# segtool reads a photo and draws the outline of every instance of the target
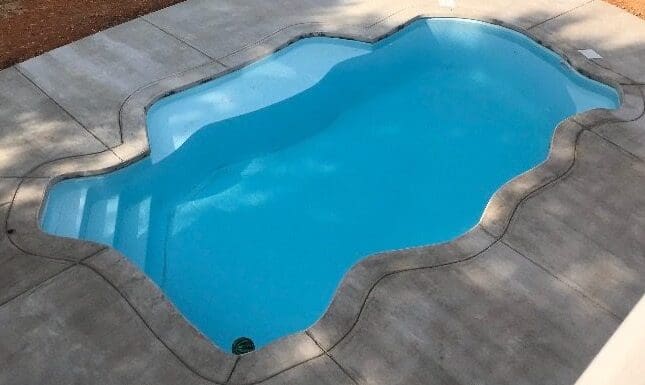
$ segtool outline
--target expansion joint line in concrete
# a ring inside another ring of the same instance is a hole
[[[28,81],[50,100],[75,122],[104,146],[106,150],[110,151],[119,159],[123,161],[110,147],[103,140],[90,130],[78,119],[70,112],[58,102],[41,87],[22,70],[20,69],[19,65],[12,67]]]
[[[108,248],[103,248],[93,253],[79,261],[68,262],[68,261],[55,260],[54,263],[59,263],[65,266],[59,271],[51,275],[43,280],[20,292],[4,301],[0,304],[0,308],[13,301],[25,295],[30,295],[34,292],[48,283],[52,281],[74,267],[81,265],[83,260],[90,258],[102,252]],[[25,254],[36,257],[43,257],[30,253]]]
[[[141,86],[136,89],[125,98],[121,103],[119,107],[118,115],[119,140],[119,144],[111,148],[113,149],[117,147],[125,142],[123,136],[123,127],[122,118],[123,110],[130,99],[146,88],[158,83],[164,80],[189,72],[201,67],[203,67],[215,63],[223,67],[225,69],[220,72],[226,72],[226,70],[231,69],[228,66],[221,62],[217,59],[213,59],[211,62],[195,65],[177,72],[173,73],[167,75],[157,79],[149,82]]]
[[[234,363],[224,383],[226,385],[230,384],[230,381],[237,366],[239,362],[240,358],[240,356],[236,356],[235,362]]]
[[[510,243],[503,239],[502,238],[501,242],[516,253],[543,271],[554,279],[568,287],[582,297],[582,299],[588,302],[600,310],[606,313],[619,323],[622,321],[622,318],[607,308],[602,304],[586,294],[577,285],[573,284],[562,278],[550,269],[539,263],[514,247]]]
[[[101,272],[90,264],[86,263],[85,260],[79,261],[79,265],[83,266],[96,274],[114,290],[126,303],[134,312],[137,317],[141,320],[144,325],[157,340],[187,369],[195,375],[202,379],[217,385],[223,385],[222,383],[208,377],[199,372],[199,371],[188,363],[167,344],[162,337],[158,335],[151,326],[146,319],[134,305],[126,294],[114,283]]]
[[[258,385],[279,375],[290,370],[314,360],[321,357],[325,355],[324,352],[319,354],[292,365],[272,374],[265,377],[259,380],[248,383],[236,384],[234,385]]]
[[[280,370],[265,377],[255,381],[242,383],[228,383],[223,385],[258,385],[279,375],[290,370],[307,363],[323,356],[324,356],[324,353],[321,353],[306,359],[302,361]],[[231,375],[232,376],[234,372],[232,370]],[[230,377],[229,380],[230,382]]]
[[[112,149],[124,144],[123,131],[123,127],[122,120],[123,110],[125,106],[132,97],[142,90],[163,80],[183,73],[187,71],[193,70],[203,65],[204,64],[191,67],[183,71],[177,72],[149,82],[141,86],[136,89],[125,98],[121,103],[119,107],[118,114],[119,143],[117,146],[112,147]]]
[[[68,265],[64,267],[62,270],[55,273],[34,285],[12,296],[0,303],[0,308],[1,308],[15,300],[25,295],[29,295],[36,291],[41,287],[45,285],[73,267],[74,267],[73,263]]]
[[[620,76],[629,81],[629,83],[619,83],[622,85],[633,85],[637,86],[640,85],[639,83],[627,76],[603,64],[596,59],[589,59],[589,63],[590,62],[595,65],[606,70],[614,73]]]
[[[68,159],[79,158],[93,155],[97,155],[105,152],[109,152],[114,153],[109,149],[105,149],[89,153],[69,155],[49,160],[44,161],[34,166],[26,172],[24,176],[0,177],[1,178],[9,178],[25,180],[28,179],[47,179],[52,178],[52,176],[40,175],[33,175],[34,172],[39,168],[44,165],[55,162]],[[117,158],[121,160],[121,158]]]
[[[555,279],[573,290],[594,306],[605,312],[620,323],[622,318],[588,295],[575,285],[563,279],[548,268],[534,260],[515,248],[507,241],[504,238],[519,207],[527,200],[536,195],[541,191],[565,178],[573,168],[579,156],[578,153],[579,149],[578,146],[579,140],[583,132],[587,132],[596,136],[600,139],[616,147],[619,151],[623,152],[631,158],[643,163],[643,160],[610,140],[592,130],[596,125],[590,127],[582,126],[584,127],[577,135],[575,139],[573,160],[567,169],[560,175],[554,179],[538,187],[524,196],[517,204],[514,208],[501,235],[497,239],[505,245],[530,262],[544,271]],[[645,105],[642,113],[637,117],[628,121],[623,121],[617,123],[622,124],[637,120],[645,115]],[[495,236],[482,226],[484,231],[494,238]]]
[[[457,260],[433,265],[414,267],[392,271],[384,274],[373,283],[363,299],[361,306],[349,329],[328,349],[328,352],[332,350],[346,338],[354,329],[360,320],[366,306],[368,300],[375,289],[384,279],[403,273],[425,270],[431,270],[463,263],[474,259],[487,251],[500,241],[496,239],[481,250],[469,256]]]
[[[587,128],[589,132],[595,135],[602,140],[615,147],[629,157],[636,161],[641,162],[645,162],[645,159],[644,159],[618,144],[613,141],[600,133],[593,130],[594,128],[599,127],[606,124],[614,124],[618,126],[628,123],[637,121],[644,117],[645,117],[645,89],[638,89],[643,103],[643,109],[638,116],[634,118],[629,120],[613,121],[603,122],[589,126],[581,125]],[[645,122],[643,122],[644,127],[645,126]]]
[[[25,181],[31,179],[37,179],[50,178],[48,177],[22,177],[13,193],[10,202],[8,211],[4,219],[4,227],[7,232],[7,237],[10,243],[19,250],[24,253],[33,256],[38,257],[52,261],[75,263],[79,261],[69,258],[61,258],[42,255],[37,254],[24,249],[14,241],[10,235],[10,233],[13,229],[9,225],[9,217],[14,208],[16,196]],[[64,159],[86,156],[92,154],[84,154],[80,155],[75,155],[63,157],[54,160],[46,161],[34,166],[27,171],[27,176],[31,174],[41,166],[48,163]],[[93,154],[101,153],[107,150],[104,150]],[[108,247],[103,247],[99,252],[103,250]],[[88,256],[84,258],[90,257]]]
[[[55,257],[37,254],[30,251],[26,250],[19,245],[15,243],[15,242],[9,235],[8,238],[11,244],[19,250],[24,253],[33,256],[45,259],[54,262],[65,262],[73,264],[77,262],[77,260],[69,258]],[[104,250],[106,248],[104,248],[100,250]]]
[[[67,262],[72,263],[76,262],[76,260],[64,258],[58,258],[36,254],[23,249],[20,245],[16,244],[16,243],[9,234],[13,229],[9,227],[9,217],[13,209],[17,193],[22,185],[26,179],[24,178],[20,180],[20,181],[13,194],[10,204],[9,209],[4,219],[4,226],[7,233],[7,237],[10,243],[19,250],[24,253],[30,255],[43,258],[52,261]],[[36,168],[34,168],[30,171],[32,171]]]
[[[329,351],[324,348],[313,336],[309,331],[305,331],[305,333],[324,353],[332,362],[336,364],[336,365],[354,384],[359,385],[359,382],[350,374],[348,370],[341,365],[329,352]]]
[[[581,125],[582,129],[577,134],[574,141],[574,147],[573,158],[570,163],[564,171],[553,179],[536,187],[524,195],[513,208],[499,237],[497,237],[485,228],[485,226],[481,226],[487,233],[497,240],[501,240],[507,232],[518,209],[525,201],[536,195],[543,190],[556,183],[566,176],[575,165],[577,158],[577,147],[579,139],[584,131],[588,131],[588,129]]]
[[[600,139],[606,142],[633,160],[642,163],[644,163],[645,161],[635,154],[619,145],[603,135],[592,130],[589,130],[589,132],[596,136]]]
[[[586,6],[596,1],[597,0],[589,0],[589,1],[574,7],[570,9],[560,13],[528,27],[527,30],[530,30],[546,23],[553,20],[570,13],[578,9]]]
[[[214,57],[210,55],[206,52],[194,45],[174,34],[164,28],[161,27],[149,20],[143,15],[140,19],[155,28],[179,42],[185,45],[198,52],[212,61],[214,61],[223,66],[227,69],[227,66]]]
[[[556,19],[560,17],[568,14],[576,10],[584,7],[590,4],[595,2],[597,0],[589,0],[589,1],[574,7],[561,13],[542,21],[532,25],[525,29],[529,31],[537,27]],[[620,83],[623,85],[638,85],[640,84],[629,77],[610,68],[600,63],[596,60],[588,60],[593,64],[618,75],[624,78],[630,82],[628,83]]]
[[[392,12],[389,14],[377,20],[376,21],[365,26],[365,29],[369,29],[405,11],[417,7],[414,5],[409,5]]]
[[[92,265],[85,262],[88,257],[78,263],[78,264],[90,270],[96,274],[101,278],[125,301],[128,306],[142,322],[150,332],[184,367],[200,378],[217,385],[229,385],[240,358],[238,356],[224,383],[215,380],[203,374],[198,370],[187,362],[165,342],[163,338],[157,333],[124,292],[120,289],[107,277]],[[281,370],[257,381],[246,384],[244,385],[253,385],[258,384],[296,367],[323,356],[325,353],[320,354]]]
[[[636,160],[643,162],[639,157],[594,131],[593,128],[606,124],[612,123],[619,125],[631,122],[636,121],[645,116],[645,106],[644,104],[643,110],[638,116],[632,119],[628,120],[611,121],[590,125],[589,126],[578,123],[583,129],[578,132],[574,141],[574,149],[573,158],[566,170],[552,180],[537,187],[523,196],[513,209],[499,238],[500,239],[505,235],[514,217],[516,212],[523,202],[532,197],[544,189],[554,184],[566,176],[574,166],[578,157],[578,142],[583,132],[588,132],[595,135],[613,145]],[[642,100],[645,104],[645,92],[640,91]],[[496,238],[492,233],[482,226],[483,229],[490,235]]]
[[[53,258],[35,254],[23,250],[18,246],[14,244],[18,249],[27,254],[32,256],[39,257],[54,261],[60,263],[69,263],[63,269],[32,286],[28,288],[0,303],[0,308],[13,301],[25,295],[29,295],[60,276],[71,269],[78,266],[82,266],[88,269],[92,272],[97,275],[110,285],[135,313],[138,318],[142,321],[144,325],[153,335],[176,359],[195,375],[205,380],[217,385],[222,385],[222,384],[201,374],[186,362],[171,349],[159,335],[154,331],[146,320],[125,294],[113,283],[99,271],[85,262],[87,260],[105,251],[107,246],[77,261],[66,259]]]
[[[279,28],[259,39],[253,42],[248,43],[233,51],[218,58],[217,60],[223,60],[238,53],[258,45],[276,35],[290,28],[306,25],[324,25],[324,22],[312,21],[307,22],[302,22],[289,24]]]

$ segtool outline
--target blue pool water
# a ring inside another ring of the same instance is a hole
[[[306,38],[259,62],[225,76],[160,100],[149,109],[147,117],[151,156],[113,173],[59,182],[50,190],[42,218],[42,229],[53,234],[97,241],[115,247],[149,275],[194,325],[225,350],[237,336],[249,336],[259,347],[287,334],[307,328],[323,314],[344,274],[359,260],[375,252],[447,241],[465,232],[478,221],[491,195],[506,181],[545,160],[556,123],[575,113],[598,107],[615,108],[619,102],[616,91],[573,72],[559,57],[516,32],[484,23],[454,19],[422,19],[374,45],[333,38]]]

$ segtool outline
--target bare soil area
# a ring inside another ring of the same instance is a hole
[[[0,69],[2,69],[99,31],[182,1],[183,0],[0,0]],[[645,0],[606,0],[609,2],[645,19]]]
[[[606,0],[606,1],[619,7],[645,20],[645,0]]]
[[[179,2],[183,0],[0,0],[0,69],[8,67],[15,63],[19,62],[92,34],[96,32]]]

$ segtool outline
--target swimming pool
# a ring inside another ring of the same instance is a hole
[[[453,19],[427,19],[414,22],[401,31],[375,44],[332,38],[305,38],[250,66],[162,99],[150,107],[147,117],[150,156],[109,174],[63,181],[51,187],[41,216],[43,230],[53,234],[95,241],[113,246],[141,268],[197,328],[225,350],[237,336],[249,336],[260,346],[313,324],[325,311],[342,276],[355,262],[375,252],[436,243],[458,236],[476,224],[490,197],[503,183],[545,160],[555,125],[566,117],[589,109],[618,107],[616,91],[573,72],[558,56],[516,32],[481,22]]]

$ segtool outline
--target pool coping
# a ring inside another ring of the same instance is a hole
[[[156,81],[138,89],[125,100],[120,111],[121,145],[93,154],[67,157],[44,163],[34,168],[20,184],[11,203],[6,221],[10,241],[23,251],[46,258],[82,265],[93,270],[118,291],[156,337],[185,365],[200,377],[216,383],[256,383],[320,356],[326,355],[350,333],[358,320],[372,290],[385,277],[405,271],[434,268],[470,260],[489,248],[503,236],[518,205],[538,191],[560,179],[573,166],[577,140],[582,132],[603,123],[631,121],[642,113],[643,96],[633,81],[585,59],[577,50],[564,44],[549,41],[547,36],[538,36],[522,28],[489,18],[483,18],[469,11],[452,11],[444,15],[424,13],[422,9],[414,7],[402,9],[370,26],[333,26],[317,22],[291,24],[256,42],[214,61]],[[620,94],[621,106],[618,110],[596,109],[567,118],[556,127],[547,159],[539,165],[507,182],[491,197],[478,224],[465,234],[452,241],[440,244],[381,253],[366,257],[353,266],[340,283],[329,307],[317,322],[304,331],[284,337],[255,352],[240,356],[226,353],[208,340],[183,317],[152,281],[114,249],[94,243],[48,235],[39,229],[40,210],[49,186],[63,179],[105,173],[125,166],[147,155],[149,151],[145,123],[146,108],[160,98],[234,71],[306,37],[319,36],[337,37],[373,43],[395,33],[419,18],[442,18],[446,17],[471,19],[499,25],[519,32],[558,54],[581,74],[615,87]],[[220,62],[231,67],[223,69]],[[385,21],[396,24],[390,27]]]

